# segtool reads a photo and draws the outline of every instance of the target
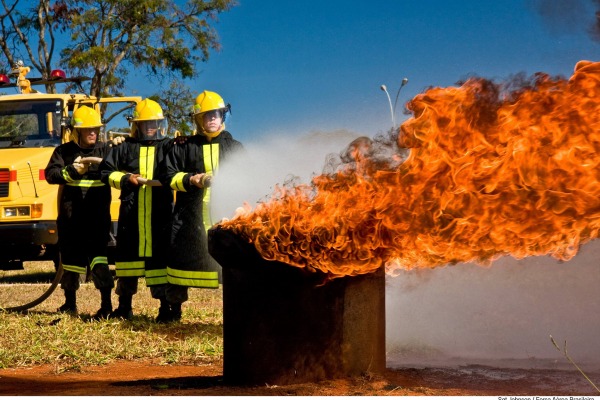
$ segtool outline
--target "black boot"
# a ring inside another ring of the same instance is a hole
[[[76,291],[74,290],[64,290],[65,299],[65,303],[61,306],[58,309],[59,312],[63,312],[76,314],[77,312],[76,299]]]
[[[171,321],[175,322],[176,321],[180,321],[182,316],[182,303],[171,303]]]
[[[112,312],[112,303],[111,296],[112,288],[104,288],[100,289],[101,297],[101,307],[92,318],[97,320],[102,319],[108,319]]]
[[[160,304],[158,315],[155,320],[156,323],[167,323],[171,321],[171,307],[169,303],[164,299],[160,299],[161,306]]]
[[[132,295],[119,295],[119,306],[114,311],[110,313],[109,318],[119,318],[129,320],[133,317],[132,306]]]
[[[65,303],[61,306],[58,309],[59,312],[63,312],[73,314],[77,314],[76,297],[76,291],[74,290],[66,290],[65,288],[64,292],[65,298]]]

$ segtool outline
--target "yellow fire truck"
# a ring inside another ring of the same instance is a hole
[[[59,185],[49,185],[45,179],[44,170],[55,147],[70,140],[70,124],[72,112],[83,104],[101,111],[112,105],[122,111],[128,110],[140,101],[142,97],[121,97],[99,98],[80,93],[72,94],[63,93],[45,94],[33,89],[34,85],[58,84],[70,82],[79,83],[90,78],[67,78],[62,70],[53,70],[50,79],[46,80],[25,77],[29,69],[21,64],[11,71],[9,76],[0,74],[0,269],[23,269],[23,261],[45,259],[57,260],[57,200]],[[111,213],[115,228],[118,215],[118,195],[113,194]],[[17,94],[5,94],[10,89]],[[105,139],[110,132],[103,134]],[[114,246],[114,240],[109,244]]]

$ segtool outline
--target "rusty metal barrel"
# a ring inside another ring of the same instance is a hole
[[[311,382],[367,373],[382,373],[385,369],[385,276],[383,268],[374,273],[327,280],[325,274],[291,266],[287,264],[263,259],[251,243],[243,240],[231,231],[216,226],[208,232],[209,253],[223,267],[224,380],[231,384],[287,384]]]

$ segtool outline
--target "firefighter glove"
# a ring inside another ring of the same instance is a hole
[[[208,187],[210,186],[211,176],[211,175],[203,173],[198,173],[200,174],[193,175],[190,179],[190,183],[195,186],[199,188],[203,188]]]
[[[110,142],[111,147],[117,146],[124,142],[125,140],[126,139],[122,136],[115,136]]]
[[[140,174],[129,174],[129,175],[128,179],[131,184],[135,186],[139,186],[140,185],[137,179],[137,178],[141,176]]]
[[[85,164],[80,162],[81,158],[79,155],[74,161],[72,165],[78,174],[83,175],[88,172],[89,164]]]

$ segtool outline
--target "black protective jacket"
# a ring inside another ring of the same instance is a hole
[[[107,249],[110,227],[110,212],[111,192],[110,187],[101,182],[99,164],[91,164],[86,174],[80,175],[72,165],[77,157],[95,157],[104,158],[108,153],[111,147],[103,143],[98,144],[93,148],[85,149],[72,141],[61,145],[55,149],[45,170],[45,176],[48,183],[63,185],[59,191],[59,200],[57,224],[60,249],[64,270],[85,274],[87,265],[93,266],[94,262],[106,263]]]
[[[237,151],[242,149],[241,143],[235,140],[228,131],[224,131],[210,141],[203,135],[196,135],[189,137],[185,143],[174,146],[169,153],[161,166],[159,177],[163,184],[176,190],[176,201],[173,216],[173,222],[169,260],[167,271],[168,282],[173,284],[190,287],[198,287],[215,288],[219,286],[219,278],[220,266],[208,255],[206,231],[211,224],[210,217],[210,188],[199,188],[189,183],[190,177],[198,173],[207,173],[214,175],[217,171],[220,163],[225,161]]]
[[[101,165],[102,181],[121,192],[115,261],[117,277],[146,277],[146,285],[151,286],[167,283],[166,276],[166,256],[169,245],[171,215],[173,207],[173,191],[167,186],[134,185],[129,180],[130,174],[138,174],[149,180],[157,180],[157,172],[160,163],[172,146],[173,141],[169,139],[154,141],[139,141],[134,138],[127,138],[125,142],[112,150]]]

